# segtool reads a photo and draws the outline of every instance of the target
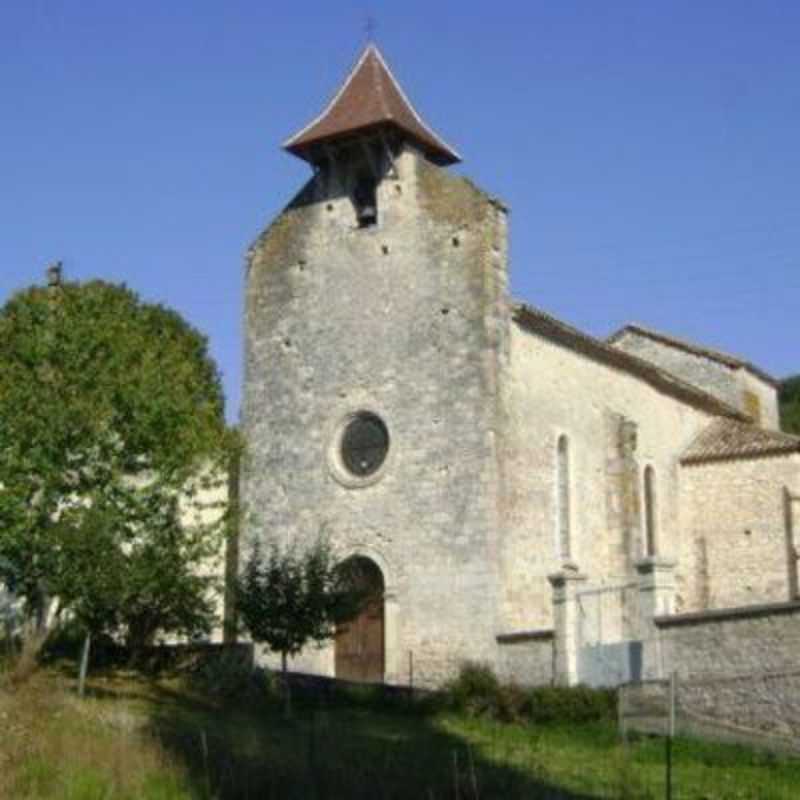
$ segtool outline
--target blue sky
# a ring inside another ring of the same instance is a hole
[[[230,419],[237,419],[240,395],[243,256],[249,243],[307,177],[308,166],[280,150],[279,143],[317,114],[346,74],[364,43],[364,17],[374,15],[379,46],[420,112],[465,158],[460,170],[511,206],[511,285],[513,294],[599,336],[629,321],[637,321],[742,355],[780,377],[800,370],[800,3],[794,2],[463,2],[312,2],[299,4],[227,1],[160,2],[5,0],[0,15],[0,304],[14,291],[42,279],[47,262],[63,258],[70,279],[100,278],[127,283],[146,298],[173,306],[208,335],[225,380]]]

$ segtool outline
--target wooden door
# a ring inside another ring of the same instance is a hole
[[[358,570],[359,581],[363,582],[369,598],[358,615],[351,622],[339,626],[336,633],[335,644],[335,673],[337,678],[357,682],[382,682],[384,678],[384,581],[380,570],[375,563],[368,559],[359,557]]]

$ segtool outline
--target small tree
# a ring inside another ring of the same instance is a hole
[[[265,559],[257,542],[254,546],[238,583],[237,609],[241,622],[254,642],[264,644],[272,651],[281,654],[281,665],[288,714],[290,707],[287,673],[287,657],[294,656],[309,644],[320,645],[334,637],[338,625],[356,616],[368,598],[358,577],[356,561],[350,560],[337,564],[331,545],[321,536],[308,550],[292,547],[281,549],[273,542]]]

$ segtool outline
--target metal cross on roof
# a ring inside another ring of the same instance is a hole
[[[377,23],[373,15],[367,13],[365,20],[364,29],[367,42],[371,43],[375,41],[375,36],[377,28]]]

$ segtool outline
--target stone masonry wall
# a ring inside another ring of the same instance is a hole
[[[385,162],[378,190],[378,225],[360,230],[356,224],[346,170],[322,171],[261,236],[250,251],[246,295],[246,370],[242,428],[248,447],[242,467],[242,558],[255,538],[307,544],[324,532],[343,557],[356,553],[369,557],[381,568],[386,585],[386,680],[401,683],[407,680],[409,654],[413,654],[415,685],[432,685],[452,675],[463,658],[494,660],[496,652],[497,562],[497,491],[496,422],[497,362],[505,345],[506,229],[505,210],[466,180],[433,165],[407,146],[391,166]],[[379,414],[390,431],[389,455],[374,481],[349,481],[341,464],[335,439],[350,415],[361,410]],[[333,647],[303,653],[293,667],[319,674],[334,674]]]
[[[758,424],[763,427],[775,430],[780,430],[780,419],[777,389],[743,369],[739,369],[738,374],[742,393],[749,392],[755,395],[758,399],[758,406],[760,414]]]
[[[497,675],[503,681],[516,683],[523,686],[536,686],[552,684],[554,676],[554,641],[552,632],[542,631],[535,635],[499,636],[498,640],[500,656],[497,665]]]
[[[744,394],[746,390],[752,392],[759,398],[761,413],[760,424],[767,428],[778,429],[778,405],[776,388],[741,368],[733,368],[707,357],[696,355],[668,345],[632,331],[627,331],[615,342],[614,346],[653,363],[682,379],[708,392],[737,409],[747,411]]]
[[[800,724],[800,603],[771,606],[764,605],[720,611],[658,618],[656,622],[661,639],[664,675],[676,670],[678,678],[679,712],[696,721],[714,721],[760,732],[796,737]]]
[[[637,578],[631,565],[644,555],[640,516],[641,483],[646,465],[655,468],[657,555],[679,562],[678,582],[690,579],[680,566],[687,562],[691,543],[684,535],[681,513],[679,454],[710,421],[711,416],[662,393],[632,375],[597,362],[562,345],[512,325],[511,357],[503,378],[504,417],[502,430],[504,491],[503,504],[505,534],[502,560],[503,632],[552,627],[552,591],[546,577],[561,568],[557,544],[556,460],[558,436],[567,435],[570,443],[572,559],[586,578],[584,590],[626,585]],[[620,605],[615,620],[603,619],[604,630],[616,629],[623,637],[625,608]]]
[[[693,577],[684,600],[684,610],[697,610],[789,600],[797,591],[790,586],[796,579],[798,521],[793,524],[787,514],[790,510],[796,518],[800,508],[787,508],[785,490],[800,496],[800,456],[794,455],[689,465],[683,468],[684,495],[689,513],[687,524],[693,546],[690,552]]]

